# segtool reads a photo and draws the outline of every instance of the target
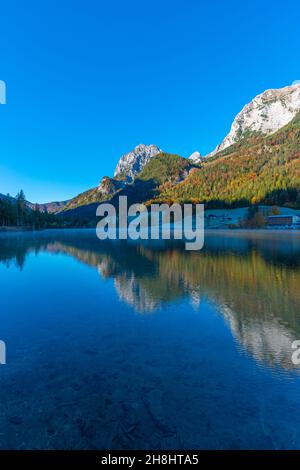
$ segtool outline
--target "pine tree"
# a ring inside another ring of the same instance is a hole
[[[21,189],[19,193],[18,193],[16,197],[17,205],[17,225],[20,226],[24,225],[26,222],[26,198],[23,190]]]

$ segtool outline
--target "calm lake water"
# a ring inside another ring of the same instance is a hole
[[[0,234],[0,337],[7,345],[7,365],[0,365],[0,449],[7,449],[256,449],[300,449],[300,366],[293,366],[291,343],[300,337],[300,233],[241,234],[233,232],[206,233],[205,248],[200,252],[187,252],[181,244],[162,242],[135,243],[99,241],[92,230]]]

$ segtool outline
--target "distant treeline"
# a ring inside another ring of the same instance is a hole
[[[82,223],[72,218],[65,219],[63,216],[58,216],[52,213],[44,212],[40,212],[38,204],[32,209],[28,207],[25,195],[23,190],[20,191],[15,198],[8,195],[5,197],[0,198],[0,227],[18,227],[38,230],[44,228],[66,228],[80,226],[83,224]]]

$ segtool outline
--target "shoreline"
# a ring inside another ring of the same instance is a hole
[[[280,236],[289,235],[300,236],[300,229],[267,229],[265,228],[261,229],[257,228],[253,229],[233,229],[224,228],[220,229],[205,229],[205,234],[218,235],[234,235],[247,236],[251,235],[258,236],[268,236],[268,235],[272,236],[276,235]]]
[[[8,226],[7,226],[1,226],[0,228],[0,232],[22,232],[26,231],[26,232],[30,231],[34,231],[33,230],[27,227]]]
[[[281,234],[279,235],[287,234],[291,234],[300,235],[300,229],[286,228],[282,229],[274,228],[255,228],[251,229],[247,228],[224,228],[205,228],[204,232],[208,234],[235,234],[239,235],[260,234],[265,234],[263,235],[272,234]],[[89,230],[96,230],[96,227],[72,227],[64,228],[56,227],[50,228],[34,229],[26,227],[0,227],[0,233],[35,232],[54,231],[58,231]]]

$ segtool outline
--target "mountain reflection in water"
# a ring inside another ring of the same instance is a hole
[[[46,252],[56,255],[67,255],[98,270],[100,276],[104,279],[113,278],[116,292],[120,300],[129,305],[140,314],[153,314],[167,304],[186,298],[197,311],[202,298],[211,303],[225,319],[238,343],[242,347],[257,360],[271,366],[279,365],[286,370],[294,368],[291,359],[291,343],[300,337],[300,233],[237,233],[231,232],[207,233],[203,250],[199,252],[184,251],[184,245],[178,242],[150,242],[136,243],[124,241],[99,242],[94,231],[84,230],[69,230],[1,236],[0,251],[0,261],[8,266],[13,263],[23,270],[28,253]]]

